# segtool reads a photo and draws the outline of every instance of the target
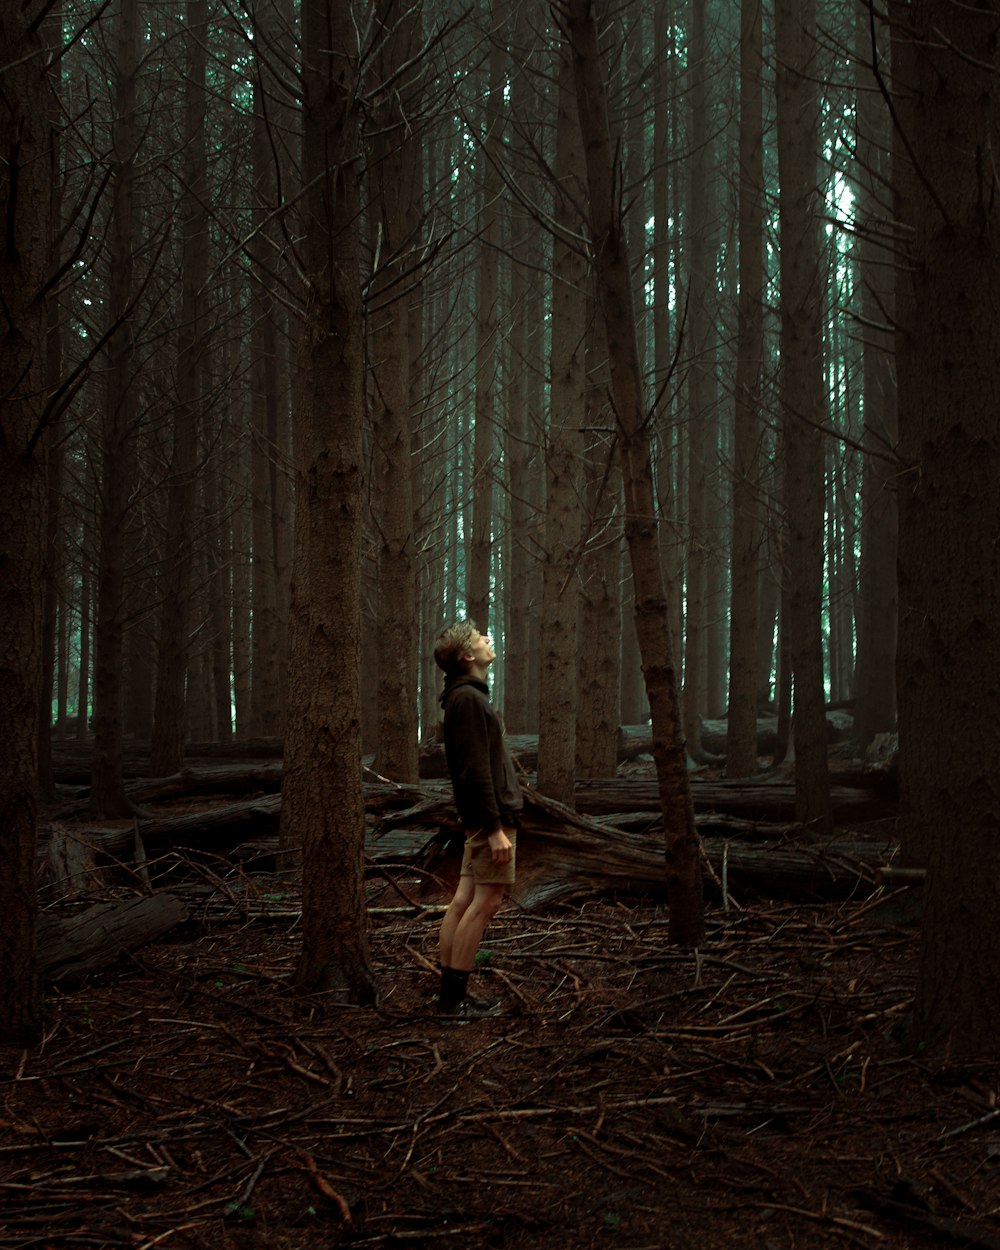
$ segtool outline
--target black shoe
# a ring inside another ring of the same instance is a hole
[[[463,1000],[449,1008],[443,1008],[439,1003],[438,1008],[438,1014],[454,1019],[465,1020],[492,1018],[502,1014],[502,1005],[499,999],[485,999],[467,995]]]

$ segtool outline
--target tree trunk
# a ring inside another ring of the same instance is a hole
[[[606,401],[610,378],[607,372],[607,353],[603,325],[594,305],[588,310],[588,380],[584,463],[586,511],[586,547],[581,559],[579,678],[579,703],[577,711],[576,777],[608,777],[616,774],[620,699],[621,563],[619,506],[620,494],[620,467],[614,441],[614,415]]]
[[[475,424],[473,448],[472,529],[467,577],[467,614],[483,633],[488,630],[491,618],[490,583],[494,519],[493,491],[496,453],[495,425],[500,411],[498,373],[500,207],[503,116],[503,101],[506,48],[503,38],[496,37],[491,40],[482,127],[485,136],[478,150],[477,166],[481,174],[476,291]],[[490,28],[507,33],[507,0],[492,0],[490,7]]]
[[[65,556],[64,449],[61,429],[51,427],[45,431],[48,484],[46,538],[46,574],[42,648],[43,652],[38,751],[38,781],[40,796],[49,802],[56,797],[52,772],[52,694],[56,671],[57,733],[64,733],[68,671],[66,650],[68,599],[64,584]],[[50,233],[48,243],[50,268],[55,269],[59,265],[63,182],[60,169],[60,147],[62,59],[57,57],[49,71],[51,88],[46,99],[49,116],[49,197],[46,219]],[[57,298],[46,300],[46,392],[53,395],[62,380],[62,317]],[[51,11],[43,24],[43,38],[48,54],[61,51],[62,21]]]
[[[788,586],[786,595],[790,657],[794,696],[793,728],[800,821],[821,834],[831,827],[825,722],[825,699],[821,618],[824,566],[824,487],[822,425],[823,408],[822,269],[817,196],[818,94],[814,77],[815,15],[811,0],[777,0],[775,11],[777,123],[780,189],[781,337],[782,370],[781,398],[784,459]]]
[[[293,619],[282,831],[284,845],[301,845],[303,877],[303,946],[295,983],[305,992],[330,991],[353,1002],[371,1002],[376,995],[367,939],[363,889],[364,808],[361,791],[360,692],[360,578],[362,518],[362,441],[364,372],[359,251],[360,178],[356,83],[357,51],[350,0],[305,0],[302,10],[302,79],[304,95],[305,235],[308,273],[304,405],[297,455],[300,465],[294,571]]]
[[[80,585],[80,641],[77,698],[76,739],[81,742],[86,741],[89,727],[89,688],[91,641],[91,580],[88,555],[84,554]],[[86,524],[83,528],[84,536],[88,531]]]
[[[862,748],[878,733],[890,732],[895,728],[896,704],[895,661],[898,604],[896,564],[898,523],[894,477],[897,432],[895,372],[893,366],[893,322],[896,308],[889,277],[892,217],[886,186],[890,174],[887,109],[879,93],[876,73],[886,82],[885,32],[875,26],[868,0],[858,0],[856,37],[858,89],[857,154],[859,266],[862,289],[864,417],[864,460],[862,468],[861,547],[857,650],[855,732]]]
[[[732,574],[730,629],[730,665],[726,775],[731,778],[748,777],[757,769],[757,698],[759,683],[757,668],[758,597],[761,539],[759,462],[763,428],[760,415],[762,378],[764,257],[763,248],[764,203],[761,60],[762,40],[762,7],[759,0],[742,0],[740,50],[739,200],[739,266],[738,337],[735,386],[734,469],[731,540]]]
[[[505,678],[504,716],[508,731],[527,732],[537,727],[538,683],[531,680],[532,667],[537,665],[539,639],[537,582],[541,473],[540,435],[542,416],[538,393],[541,368],[539,353],[543,329],[538,311],[540,275],[544,267],[541,232],[534,214],[516,196],[511,207],[511,321],[509,339],[509,395],[506,441],[507,482],[510,499],[510,562],[506,590],[507,615],[503,659]],[[532,10],[524,3],[515,8],[510,112],[519,123],[512,129],[510,144],[518,160],[518,185],[531,201],[539,198],[539,180],[535,171],[536,153],[540,149],[542,125],[537,102],[532,93],[533,75],[538,73]]]
[[[709,505],[709,480],[714,474],[717,452],[716,390],[714,377],[716,336],[712,321],[715,304],[716,243],[714,189],[714,142],[708,81],[705,3],[692,5],[688,72],[691,78],[688,97],[691,156],[690,165],[686,258],[688,275],[687,408],[688,426],[688,525],[683,700],[683,724],[688,754],[696,760],[705,759],[700,740],[700,724],[707,711],[709,558],[713,526]]]
[[[185,685],[191,613],[194,520],[205,350],[204,288],[208,265],[207,168],[206,147],[207,0],[186,0],[187,68],[185,79],[184,169],[180,207],[182,291],[176,365],[177,406],[174,414],[172,455],[168,492],[164,575],[161,580],[162,603],[159,626],[153,731],[150,764],[151,774],[165,776],[180,770],[187,733]]]
[[[135,380],[134,256],[137,233],[135,201],[136,157],[140,134],[136,84],[139,48],[139,18],[137,0],[119,0],[113,144],[114,171],[110,235],[108,321],[111,332],[107,347],[108,361],[103,419],[94,687],[94,758],[91,803],[94,813],[106,816],[126,816],[131,810],[124,794],[123,761],[124,738],[123,691],[126,590],[126,531],[130,522],[135,473],[135,445],[139,401]]]
[[[251,537],[252,545],[249,679],[250,683],[250,734],[257,737],[281,732],[282,716],[278,608],[278,573],[275,556],[274,525],[278,507],[279,450],[273,437],[279,423],[279,405],[287,398],[280,392],[279,341],[280,307],[272,294],[275,284],[276,253],[267,240],[267,223],[278,198],[271,124],[275,98],[280,89],[270,66],[275,41],[276,15],[272,6],[264,5],[255,9],[254,105],[252,147],[255,235],[249,250],[252,268],[251,305]]]
[[[660,525],[659,542],[664,582],[672,613],[670,629],[678,649],[675,658],[680,665],[683,634],[683,548],[680,520],[681,493],[677,487],[681,467],[677,440],[676,384],[675,375],[680,316],[671,334],[671,309],[680,296],[671,276],[671,204],[679,200],[679,191],[672,197],[671,161],[672,127],[676,125],[674,99],[677,57],[676,52],[673,4],[658,0],[655,17],[653,199],[654,232],[652,245],[654,372],[656,413],[655,472]],[[632,724],[632,718],[623,711],[622,722]]]
[[[899,346],[901,487],[900,520],[899,755],[903,837],[926,861],[925,904],[913,1041],[947,1058],[995,1057],[1000,1053],[1000,791],[996,766],[1000,753],[997,680],[1000,673],[1000,594],[996,542],[1000,529],[1000,426],[1000,321],[996,309],[1000,284],[1000,208],[996,170],[983,156],[1000,148],[1000,3],[971,6],[917,2],[907,6],[905,38],[913,41],[913,60],[896,85],[898,114],[914,169],[902,171],[909,194],[904,222],[913,242],[900,264],[901,308],[906,314]]]
[[[420,33],[412,12],[399,0],[380,0],[375,13],[380,32],[375,71],[379,83],[388,85],[378,93],[370,176],[373,197],[372,228],[376,233],[375,262],[368,307],[374,388],[373,407],[373,477],[377,487],[378,528],[379,627],[374,641],[378,656],[378,743],[374,768],[382,775],[398,781],[415,781],[418,769],[417,680],[418,623],[417,619],[413,497],[411,468],[412,436],[409,398],[410,294],[407,270],[415,253],[411,236],[416,144],[406,136],[416,98],[407,65],[416,54]]]
[[[47,141],[49,117],[42,45],[26,8],[9,10],[0,24],[0,61],[3,85],[0,103],[0,218],[6,225],[0,237],[0,291],[5,321],[0,366],[0,641],[0,827],[0,985],[0,1044],[30,1047],[38,1041],[42,1023],[37,977],[35,927],[37,908],[35,885],[38,722],[42,662],[41,643],[45,576],[46,476],[42,416],[45,382],[46,305],[41,295],[50,243]]]
[[[635,586],[637,631],[652,715],[654,756],[665,826],[666,883],[672,941],[696,946],[704,931],[702,882],[685,750],[682,738],[676,680],[656,535],[655,506],[645,408],[643,403],[628,253],[614,199],[614,175],[605,83],[602,73],[595,16],[588,0],[570,0],[566,7],[568,53],[573,56],[581,130],[587,162],[592,241],[607,337],[624,481],[626,529]]]
[[[553,261],[551,371],[551,402],[546,444],[546,489],[545,557],[542,578],[542,645],[539,696],[538,788],[553,799],[571,805],[575,780],[579,579],[578,568],[581,527],[580,489],[581,429],[585,407],[586,363],[587,261],[578,241],[582,232],[579,207],[585,200],[586,175],[577,112],[571,60],[564,54],[558,70],[558,106],[553,217],[556,227]]]

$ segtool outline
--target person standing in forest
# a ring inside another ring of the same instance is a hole
[[[513,764],[504,743],[501,717],[491,706],[486,676],[497,655],[489,635],[481,634],[472,620],[461,620],[445,629],[436,641],[434,657],[446,676],[441,701],[444,710],[443,735],[447,762],[459,817],[465,830],[465,845],[457,889],[442,922],[440,934],[441,976],[437,1010],[468,1019],[499,1014],[499,1000],[478,998],[468,993],[468,981],[485,929],[501,907],[507,888],[514,884],[517,830],[523,801]]]

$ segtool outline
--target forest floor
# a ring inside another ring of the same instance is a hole
[[[473,1023],[442,1019],[432,1010],[439,897],[416,913],[387,888],[371,901],[371,953],[382,997],[378,1008],[346,1008],[292,993],[288,980],[298,956],[297,895],[279,880],[257,875],[204,891],[186,924],[81,985],[47,994],[45,1042],[32,1052],[0,1054],[0,1247],[128,1247],[132,1250],[311,1250],[330,1247],[503,1247],[512,1250],[761,1250],[962,1246],[1000,1249],[1000,1067],[930,1062],[908,1035],[919,931],[893,910],[903,897],[880,892],[865,899],[814,906],[747,899],[709,911],[707,941],[696,953],[670,946],[664,906],[646,898],[596,898],[530,912],[509,903],[491,929],[477,986],[504,997],[505,1016]]]

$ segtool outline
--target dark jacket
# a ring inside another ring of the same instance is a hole
[[[488,687],[485,682],[471,676],[447,677],[441,701],[444,710],[443,733],[447,761],[459,816],[465,828],[490,832],[514,824],[513,814],[522,810],[523,801],[513,765],[504,743],[501,718],[490,704]]]

